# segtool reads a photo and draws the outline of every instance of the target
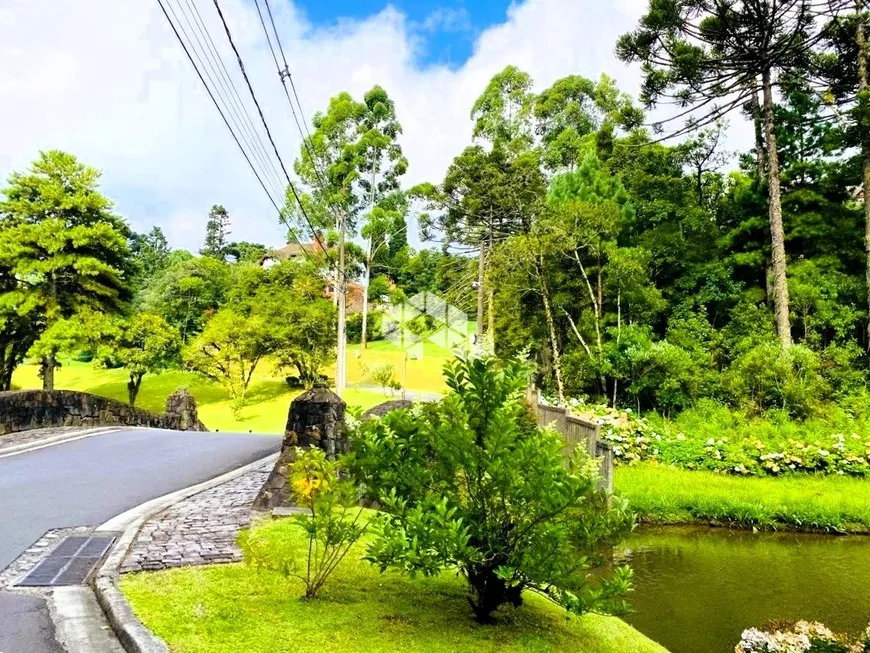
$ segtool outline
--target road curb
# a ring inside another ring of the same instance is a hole
[[[125,429],[123,427],[115,426],[108,426],[104,427],[99,427],[77,431],[73,431],[33,442],[5,447],[0,447],[0,459],[11,456],[30,452],[56,445],[100,435],[118,432]]]
[[[106,558],[92,578],[91,584],[97,600],[120,643],[128,653],[169,653],[169,647],[145,626],[135,615],[128,601],[118,587],[121,566],[144,523],[152,516],[168,507],[199,493],[230,481],[260,466],[277,460],[279,453],[274,453],[237,469],[201,483],[168,494],[142,504],[111,519],[98,527],[95,532],[106,531],[118,531],[122,533]]]

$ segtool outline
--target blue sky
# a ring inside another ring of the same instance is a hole
[[[137,232],[161,225],[173,246],[195,250],[202,246],[209,207],[219,202],[231,213],[233,238],[280,246],[286,235],[266,194],[259,186],[182,51],[155,0],[0,0],[0,88],[16,101],[0,103],[0,186],[13,170],[25,170],[41,149],[62,148],[103,172],[102,188]],[[493,75],[512,64],[529,73],[538,92],[565,75],[580,74],[594,80],[607,73],[626,92],[637,94],[640,71],[615,59],[614,44],[621,34],[633,28],[649,0],[321,0],[270,0],[307,118],[328,106],[329,98],[345,90],[358,99],[376,83],[390,92],[403,128],[400,141],[410,165],[402,185],[440,181],[451,160],[471,142],[470,109]],[[289,165],[302,145],[251,0],[220,0],[282,156]],[[203,15],[239,90],[245,88],[211,0],[190,0]],[[733,132],[742,127],[742,141],[727,144],[734,151],[752,145],[752,126],[735,115]],[[168,0],[178,7],[188,6],[188,0]],[[247,112],[256,117],[255,108],[246,100]]]
[[[419,41],[418,61],[422,64],[437,64],[455,68],[464,64],[472,53],[474,42],[478,35],[487,28],[505,21],[508,7],[512,4],[507,0],[398,0],[391,2],[383,0],[300,0],[295,3],[315,27],[330,27],[348,19],[362,20],[378,13],[389,5],[406,15],[410,27]]]

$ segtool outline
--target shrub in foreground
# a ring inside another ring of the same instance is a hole
[[[357,507],[358,497],[356,484],[340,475],[340,462],[328,460],[321,449],[297,449],[297,459],[290,467],[291,488],[298,506],[310,512],[295,515],[291,518],[306,534],[308,543],[304,569],[299,565],[293,551],[270,549],[267,542],[245,532],[239,539],[248,564],[274,570],[299,579],[305,584],[305,598],[314,598],[329,577],[366,530],[367,522],[362,518],[362,509]]]
[[[566,462],[561,452],[564,443],[556,432],[537,427],[523,400],[527,370],[517,362],[501,364],[491,359],[457,360],[444,366],[450,394],[439,403],[387,414],[383,419],[361,423],[354,438],[353,468],[371,496],[379,500],[385,512],[375,522],[375,535],[368,548],[368,559],[383,570],[397,568],[410,574],[434,575],[447,568],[456,569],[468,582],[469,602],[478,622],[490,622],[493,612],[504,604],[521,605],[523,592],[534,591],[573,612],[620,612],[626,607],[622,597],[630,587],[631,571],[622,567],[593,581],[587,572],[604,560],[606,551],[630,532],[634,521],[624,502],[613,498],[613,506],[596,487],[598,466],[581,452]]]

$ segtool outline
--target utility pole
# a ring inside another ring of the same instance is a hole
[[[339,260],[336,289],[338,312],[337,357],[335,386],[337,395],[343,397],[347,382],[347,358],[346,354],[347,346],[346,332],[347,314],[345,262],[345,218],[342,213],[340,224],[339,235]]]

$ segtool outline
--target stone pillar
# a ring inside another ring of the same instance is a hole
[[[265,510],[292,505],[288,477],[289,467],[295,460],[296,448],[320,447],[330,460],[348,451],[348,442],[344,427],[345,402],[328,388],[326,384],[316,383],[313,388],[305,392],[291,402],[281,452],[273,470],[257,497],[253,506],[254,510]]]
[[[170,395],[167,399],[165,412],[172,422],[177,421],[176,429],[184,431],[196,431],[202,428],[198,418],[198,413],[195,399],[193,395],[185,389],[180,389]]]

